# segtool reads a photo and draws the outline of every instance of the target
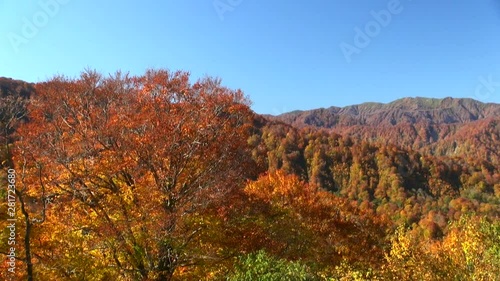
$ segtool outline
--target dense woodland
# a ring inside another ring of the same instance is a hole
[[[16,279],[21,280],[500,280],[500,178],[498,149],[500,145],[500,105],[457,99],[403,99],[387,105],[373,104],[308,112],[295,112],[276,117],[258,115],[251,111],[249,99],[240,91],[225,88],[218,79],[206,78],[192,83],[188,73],[151,69],[141,76],[131,76],[121,73],[106,77],[94,71],[84,71],[79,78],[56,77],[46,82],[34,84],[2,78],[0,82],[1,169],[2,199],[7,197],[8,168],[16,171]],[[7,200],[1,200],[0,256],[6,261],[8,252]],[[4,261],[0,279],[12,278]]]

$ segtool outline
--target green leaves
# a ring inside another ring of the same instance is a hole
[[[227,281],[300,281],[319,280],[319,278],[313,274],[307,266],[297,261],[289,261],[285,259],[280,259],[269,255],[263,250],[240,257],[235,266],[234,272],[227,277]]]

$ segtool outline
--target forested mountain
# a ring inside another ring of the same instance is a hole
[[[416,150],[426,154],[456,157],[471,157],[484,159],[490,161],[496,165],[500,165],[498,150],[500,143],[500,104],[484,103],[471,99],[447,98],[442,99],[420,98],[404,98],[387,104],[375,103],[367,103],[340,108],[336,107],[306,111],[296,111],[276,116],[266,116],[272,120],[279,120],[299,128],[310,127],[325,128],[329,131],[348,136],[359,141],[366,141],[384,144],[393,144],[404,148]]]
[[[467,123],[491,117],[498,117],[500,114],[500,104],[488,103],[483,103],[472,99],[464,98],[452,98],[450,97],[442,99],[416,97],[418,98],[404,98],[386,104],[378,103],[366,103],[343,107],[331,107],[324,109],[318,109],[306,111],[294,111],[289,113],[285,113],[271,118],[280,120],[298,127],[311,126],[329,128],[360,125],[369,126],[380,126],[382,127],[400,124],[415,124],[424,123],[432,125],[449,124],[456,124]]]
[[[13,168],[16,174],[17,218],[16,274],[22,280],[249,280],[307,280],[494,280],[500,276],[500,236],[499,105],[482,103],[468,99],[439,99],[407,98],[387,104],[370,103],[355,106],[289,113],[274,117],[255,114],[241,92],[224,88],[217,79],[208,78],[189,83],[189,73],[152,70],[141,76],[116,75],[106,78],[95,72],[85,72],[77,79],[58,77],[42,83],[32,84],[0,78],[0,120],[2,128],[1,182],[7,187]],[[3,212],[0,253],[9,258],[7,212]],[[5,199],[1,204],[3,209],[11,207]],[[7,191],[2,189],[2,197],[7,198]]]

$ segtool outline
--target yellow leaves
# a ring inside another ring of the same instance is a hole
[[[500,243],[498,223],[492,223],[473,217],[464,217],[450,226],[449,231],[441,241],[418,240],[415,231],[405,231],[402,227],[398,228],[391,240],[392,246],[390,254],[386,255],[386,263],[383,268],[389,276],[403,280],[496,280],[500,272]]]
[[[482,280],[491,280],[484,276],[497,276],[500,272],[500,246],[499,226],[498,222],[491,223],[483,219],[465,216],[453,224],[449,233],[443,240],[443,248],[440,253],[451,256],[454,268],[463,275],[467,274],[471,279]]]
[[[404,227],[400,226],[396,231],[393,238],[392,239],[392,247],[390,252],[390,256],[386,256],[387,259],[390,260],[394,259],[404,261],[410,258],[411,258],[412,253],[411,248],[411,242],[409,238],[406,234]]]
[[[357,281],[380,280],[384,280],[375,273],[373,271],[371,268],[355,268],[344,259],[339,265],[335,266],[334,270],[334,274],[335,278],[328,279],[324,277],[325,280],[352,281]]]
[[[386,264],[382,267],[385,274],[400,280],[436,280],[436,274],[440,273],[434,268],[434,260],[428,251],[429,245],[422,243],[416,240],[416,234],[414,231],[406,230],[403,226],[399,226],[391,239],[391,246],[390,254],[386,256]]]

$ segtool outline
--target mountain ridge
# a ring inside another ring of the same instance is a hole
[[[492,117],[500,116],[500,104],[492,103],[485,103],[469,98],[454,98],[448,97],[440,99],[437,98],[407,97],[387,103],[370,102],[342,107],[333,106],[326,108],[321,108],[303,111],[296,111],[285,113],[276,116],[268,115],[264,115],[268,118],[275,120],[279,120],[299,127],[310,126],[329,128],[340,126],[365,125],[395,125],[401,123],[409,123],[414,124],[423,121],[427,121],[433,124],[437,124],[464,123]]]

